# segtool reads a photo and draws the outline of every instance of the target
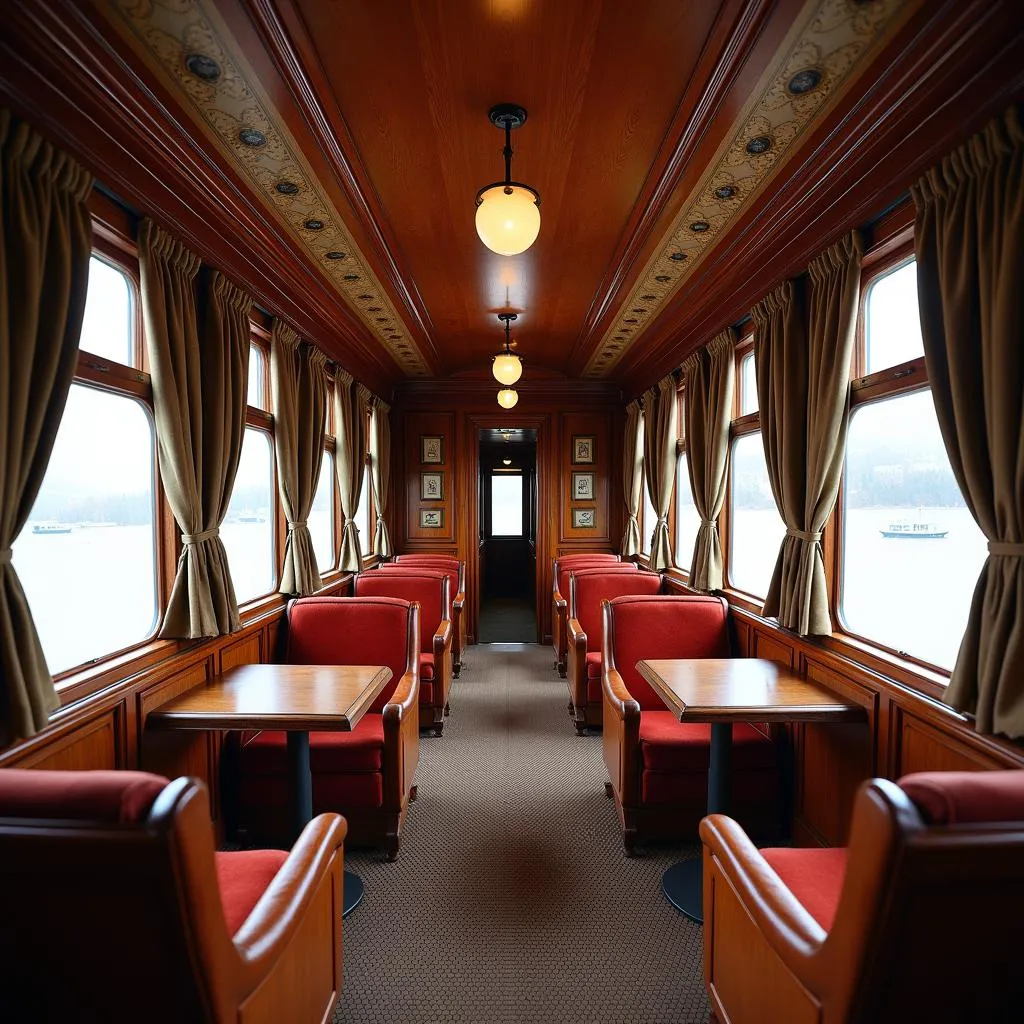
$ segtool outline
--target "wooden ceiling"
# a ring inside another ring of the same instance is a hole
[[[631,394],[650,384],[845,230],[882,211],[922,170],[1023,89],[1022,17],[1014,0],[283,0],[111,0],[86,6],[71,0],[41,0],[13,8],[0,49],[0,88],[16,108],[55,134],[125,200],[183,234],[203,256],[251,287],[271,313],[285,317],[381,394],[408,377],[482,379],[503,338],[496,312],[517,311],[514,335],[527,366],[524,382],[585,376],[612,382]],[[541,236],[528,252],[508,259],[491,254],[475,236],[473,195],[502,176],[502,136],[486,118],[497,101],[522,104],[530,118],[513,136],[513,174],[542,194]],[[193,54],[213,59],[218,74],[204,81],[188,63]],[[790,89],[796,71],[817,73],[806,95]],[[772,141],[767,154],[749,148],[765,135]],[[239,143],[256,128],[262,144]]]

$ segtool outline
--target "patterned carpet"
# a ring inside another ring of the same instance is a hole
[[[399,859],[390,865],[369,851],[352,851],[345,865],[361,875],[367,891],[363,903],[345,922],[345,983],[333,1022],[461,1022],[484,1024],[527,1021],[589,1024],[706,1021],[709,1012],[701,976],[702,931],[668,904],[660,892],[660,873],[686,851],[667,849],[630,859],[625,858],[613,803],[604,796],[605,773],[599,736],[576,737],[566,710],[567,686],[553,673],[551,649],[534,645],[472,646],[467,669],[456,683],[443,738],[423,737],[417,778],[419,797],[409,810]]]
[[[532,596],[528,598],[506,597],[490,597],[481,602],[478,631],[478,642],[483,644],[498,643],[535,643],[537,639],[537,627]]]

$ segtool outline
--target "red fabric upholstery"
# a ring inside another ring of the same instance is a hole
[[[379,714],[366,714],[351,732],[310,732],[310,764],[313,774],[327,774],[377,772],[382,771],[384,739],[383,717]],[[261,731],[244,743],[242,754],[245,772],[257,775],[287,775],[286,749],[287,745],[286,733],[282,731]]]
[[[454,556],[433,554],[404,554],[395,556],[395,563],[415,565],[413,564],[450,564],[458,568],[461,561]],[[391,563],[383,563],[382,567]]]
[[[447,618],[451,620],[454,600],[458,592],[459,570],[457,563],[452,567],[445,566],[439,563],[433,564],[426,563],[420,564],[412,564],[403,562],[402,564],[386,563],[379,565],[373,571],[387,574],[412,575],[431,575],[435,573],[449,577],[449,597]]]
[[[435,678],[434,665],[434,657],[432,653],[421,653],[419,661],[421,684],[425,681],[431,681]],[[423,701],[422,684],[421,686],[421,702]]]
[[[383,806],[383,772],[314,773],[312,793],[314,815],[326,812],[345,813],[354,810],[373,810]],[[263,816],[268,808],[273,808],[283,820],[289,820],[294,803],[293,791],[288,777],[284,772],[271,775],[243,774],[240,780],[240,799],[242,806],[253,809],[254,816]]]
[[[1024,822],[1024,771],[1017,770],[965,772],[923,772],[905,775],[897,783],[914,803],[925,822],[935,825],[973,824],[987,822]]]
[[[601,678],[603,662],[601,652],[588,650],[586,657],[587,695],[588,702],[600,703],[602,699],[601,690]]]
[[[642,659],[703,658],[728,657],[730,653],[727,619],[728,605],[723,599],[709,596],[625,596],[612,599],[614,619],[614,663],[627,689],[643,710],[665,711],[665,704],[636,670],[635,664]]]
[[[625,595],[656,595],[661,591],[662,579],[660,574],[643,571],[625,572],[591,568],[571,572],[570,589],[572,598],[569,609],[569,616],[577,620],[587,636],[588,651],[601,649],[603,637],[603,624],[600,604],[603,600]]]
[[[669,711],[644,710],[641,715],[639,732],[641,757],[645,769],[674,772],[706,772],[709,767],[711,724],[693,723],[682,723]],[[749,724],[737,723],[732,726],[733,741],[732,762],[734,770],[759,769],[772,769],[775,763],[774,748],[770,740]]]
[[[571,573],[578,573],[587,569],[598,569],[609,574],[616,573],[624,573],[635,574],[638,570],[636,564],[629,562],[587,565],[583,563],[567,566],[559,564],[558,577],[558,591],[568,601],[570,594],[570,586],[569,577]]]
[[[846,848],[774,848],[759,851],[763,857],[798,901],[827,933],[832,927],[846,871],[847,853]]]
[[[442,621],[449,618],[447,603],[443,599],[445,573],[425,570],[419,574],[391,573],[372,571],[360,573],[355,578],[353,592],[355,597],[382,597],[399,598],[407,602],[418,602],[420,606],[420,641],[421,659],[424,652],[431,652],[433,648],[433,637]]]
[[[233,936],[242,925],[288,857],[288,852],[277,850],[216,852],[216,868],[222,906],[229,933]]]
[[[370,713],[380,713],[391,698],[406,669],[407,654],[406,643],[411,602],[393,597],[378,597],[363,599],[337,597],[313,597],[295,600],[289,605],[286,662],[294,664],[383,664],[391,669],[392,677],[370,708]]]
[[[575,554],[567,554],[561,556],[556,560],[560,566],[567,565],[576,565],[587,561],[602,562],[620,562],[620,556],[608,553],[592,552],[582,552]],[[622,563],[625,564],[634,564],[632,563]]]
[[[146,818],[157,796],[169,783],[165,777],[137,771],[60,771],[13,769],[0,769],[0,817],[16,817],[89,821],[123,824],[136,823]]]

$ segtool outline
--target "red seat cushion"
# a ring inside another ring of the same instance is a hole
[[[351,732],[310,732],[310,764],[313,775],[347,773],[378,772],[382,770],[384,739],[383,716],[367,712]],[[286,747],[286,733],[282,731],[261,731],[245,743],[241,752],[243,772],[264,775],[287,774]]]
[[[933,825],[972,824],[988,822],[1024,822],[1024,771],[1019,770],[963,772],[925,772],[909,774],[898,780],[898,784],[909,796],[926,822]]]
[[[655,771],[678,772],[706,772],[709,766],[711,725],[704,723],[681,723],[671,711],[645,711],[641,712],[639,733],[641,754],[644,768]],[[770,740],[748,723],[733,724],[733,740],[732,763],[735,770],[773,769],[775,765],[774,747]]]
[[[602,664],[602,656],[600,651],[588,651],[585,664],[587,683],[587,703],[601,703],[602,699],[601,686]]]
[[[421,653],[419,660],[420,677],[421,681],[433,681],[435,674],[434,657],[432,653],[426,654]],[[421,692],[421,701],[422,699],[422,690]]]
[[[103,770],[75,771],[0,769],[0,816],[50,819],[79,820],[126,824],[139,822],[146,818],[156,798],[169,783],[166,777],[143,772]]]
[[[379,808],[383,803],[383,776],[381,772],[348,772],[344,773],[315,773],[313,777],[312,798],[314,815],[326,812],[346,814],[352,811]],[[271,818],[276,818],[279,824],[287,822],[290,826],[294,795],[291,781],[285,774],[261,775],[246,772],[240,778],[240,804],[246,809],[246,821],[266,820],[268,809],[274,809]]]
[[[569,578],[570,574],[592,569],[598,569],[611,573],[636,573],[638,569],[635,563],[628,562],[596,563],[587,563],[582,561],[575,564],[566,566],[559,565],[558,576],[558,586],[560,595],[568,601],[570,594],[570,583]]]
[[[432,651],[433,637],[443,620],[449,619],[448,603],[444,599],[446,573],[424,567],[420,573],[366,571],[357,575],[354,584],[354,597],[385,597],[398,598],[410,602],[418,602],[420,606],[420,652]]]
[[[826,932],[831,929],[838,904],[846,869],[847,852],[845,848],[810,849],[796,848],[774,848],[760,850],[761,855],[777,874],[793,895]]]
[[[234,935],[242,925],[288,857],[288,852],[277,850],[255,850],[247,851],[217,852],[215,861],[222,906],[229,934]]]

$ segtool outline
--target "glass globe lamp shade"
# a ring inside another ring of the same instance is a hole
[[[504,465],[509,466],[511,465],[511,459],[509,458],[505,458],[501,461]]]
[[[518,394],[515,390],[506,387],[498,392],[497,397],[498,403],[505,409],[511,409],[518,403]]]
[[[487,248],[498,254],[509,256],[522,253],[532,245],[538,236],[540,225],[540,212],[534,194],[522,186],[498,184],[484,192],[476,211],[475,223],[478,235]]]
[[[506,352],[495,356],[492,363],[492,373],[495,379],[508,387],[516,383],[522,375],[522,362],[518,356]]]

